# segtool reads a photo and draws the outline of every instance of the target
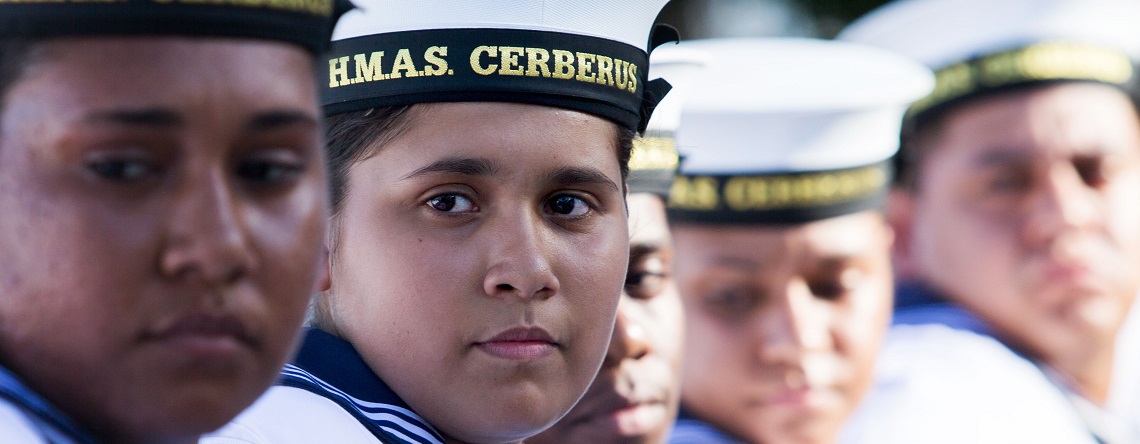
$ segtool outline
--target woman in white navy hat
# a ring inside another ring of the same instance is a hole
[[[885,51],[861,45],[809,39],[729,39],[689,42],[679,46],[708,52],[706,74],[690,93],[678,133],[678,144],[685,160],[670,196],[668,215],[675,245],[675,277],[682,296],[686,320],[680,417],[669,441],[675,444],[752,443],[832,443],[869,388],[879,344],[889,322],[892,287],[890,247],[894,235],[883,214],[891,171],[889,159],[898,149],[897,135],[907,104],[931,91],[934,76],[922,65]]]
[[[327,61],[324,104],[328,119],[333,190],[333,228],[328,239],[327,275],[315,305],[313,325],[295,361],[284,369],[282,383],[210,442],[453,442],[494,443],[517,442],[550,426],[572,407],[595,377],[609,343],[629,256],[624,195],[631,140],[668,88],[664,81],[647,82],[651,26],[665,0],[593,3],[544,0],[486,1],[417,0],[368,2],[339,25]]]
[[[855,442],[1137,442],[1140,438],[1140,416],[1117,396],[1138,379],[1116,363],[1139,356],[1134,345],[1120,340],[1121,327],[1140,287],[1140,210],[1140,116],[1135,105],[1136,64],[1140,59],[1140,2],[1111,0],[916,0],[891,3],[852,24],[841,35],[842,39],[877,45],[914,58],[937,72],[936,91],[912,106],[903,129],[899,180],[893,190],[892,222],[900,234],[894,253],[900,272],[894,325],[881,364],[880,382],[850,430]]]
[[[0,11],[0,283],[0,442],[13,444],[124,442],[187,444],[227,423],[267,389],[294,348],[318,274],[327,217],[327,188],[314,62],[327,45],[337,8],[333,1],[289,2],[177,2],[124,0],[109,2],[2,2]]]

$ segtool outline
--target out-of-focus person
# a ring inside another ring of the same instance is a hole
[[[695,51],[672,50],[668,46],[657,49],[651,58],[651,73],[668,81],[673,88],[655,109],[644,136],[634,139],[628,183],[627,207],[629,212],[630,258],[625,285],[608,351],[601,368],[587,392],[568,414],[548,430],[528,440],[527,444],[593,443],[634,443],[663,444],[675,422],[680,400],[680,372],[683,336],[682,306],[672,271],[674,252],[665,212],[665,204],[679,164],[675,136],[686,91],[699,76],[703,63],[703,53]]]
[[[893,235],[883,213],[892,170],[888,161],[898,148],[897,132],[907,105],[931,91],[934,81],[931,72],[919,64],[877,48],[811,39],[745,39],[695,42],[687,46],[708,52],[707,73],[692,91],[679,128],[679,147],[685,159],[669,200],[668,214],[676,249],[675,274],[685,307],[686,336],[682,383],[682,414],[671,436],[671,443],[829,443],[870,386],[877,349],[889,322],[892,293],[890,250]]]
[[[1004,443],[1012,442],[1135,443],[1140,437],[1122,416],[1105,408],[1110,394],[1118,333],[1140,286],[1140,121],[1131,91],[1140,48],[1140,2],[1108,0],[916,0],[891,3],[850,25],[840,39],[882,46],[921,61],[937,72],[937,90],[910,109],[902,134],[899,180],[892,191],[891,220],[896,232],[895,260],[900,271],[894,323],[886,345],[875,390],[845,435],[853,442]]]
[[[295,346],[318,274],[329,205],[314,62],[327,43],[338,8],[331,0],[306,2],[171,2],[126,0],[110,2],[0,2],[0,259],[0,443],[191,443],[230,420],[269,387]]]

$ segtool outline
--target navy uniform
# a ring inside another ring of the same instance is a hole
[[[795,226],[883,208],[891,175],[888,159],[899,149],[897,136],[906,106],[931,91],[934,81],[930,70],[906,58],[868,46],[813,39],[769,38],[761,39],[721,39],[681,43],[680,48],[707,52],[708,60],[705,73],[685,104],[678,133],[678,145],[684,160],[667,208],[670,225],[680,223],[706,227],[738,227],[761,228]],[[736,444],[744,441],[713,425],[719,419],[702,417],[687,407],[683,396],[680,415],[668,441],[672,444]]]
[[[648,53],[659,44],[676,39],[675,31],[663,28],[660,33],[650,33],[654,19],[667,0],[632,0],[601,5],[543,0],[476,0],[461,2],[450,0],[373,0],[356,2],[359,9],[343,17],[334,32],[322,94],[323,108],[328,116],[383,107],[438,102],[508,102],[543,105],[584,112],[610,120],[630,130],[644,131],[653,109],[671,88],[663,79],[649,80]],[[445,438],[398,397],[399,387],[390,387],[370,370],[351,344],[319,329],[310,329],[295,361],[283,368],[280,383],[229,425],[200,442],[209,444],[232,443],[442,443]]]
[[[849,424],[842,442],[861,443],[1055,442],[1060,443],[1140,443],[1139,424],[1124,418],[1129,412],[1108,410],[1084,398],[1047,364],[1025,356],[1003,342],[986,322],[921,282],[905,282],[898,286],[894,322],[881,354],[878,380],[866,403]],[[1127,92],[1136,79],[1132,68],[1140,56],[1140,2],[1108,0],[1020,0],[1006,1],[918,0],[891,3],[861,18],[840,33],[839,39],[879,46],[912,57],[937,72],[936,91],[915,104],[908,112],[908,120],[916,121],[969,100],[1021,87],[1066,82],[1092,82],[1118,86]],[[1109,403],[1126,407],[1134,393],[1118,393],[1136,387],[1128,382],[1117,383]],[[1117,361],[1135,361],[1137,352],[1118,346]],[[1135,374],[1119,373],[1130,364],[1119,362],[1115,379],[1134,379]],[[899,161],[909,162],[904,151]]]
[[[231,37],[269,39],[300,45],[315,53],[327,47],[331,21],[351,5],[338,2],[315,2],[309,5],[253,5],[222,3],[199,4],[195,2],[180,3],[131,0],[113,2],[6,2],[0,5],[0,39],[39,39],[57,37],[185,36],[190,37]],[[24,383],[19,376],[0,366],[0,443],[96,443],[97,439]]]

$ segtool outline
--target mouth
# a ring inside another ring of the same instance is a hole
[[[560,346],[547,331],[539,327],[517,327],[502,332],[488,339],[474,343],[475,348],[497,358],[515,361],[527,361],[540,359],[550,355]]]
[[[177,318],[170,323],[143,334],[143,341],[160,344],[167,348],[187,355],[220,358],[232,356],[244,349],[255,349],[260,345],[250,333],[243,322],[237,316],[195,313]]]
[[[618,436],[630,437],[650,434],[664,425],[669,417],[669,410],[663,402],[639,402],[629,404],[621,408],[616,409],[603,416],[604,427],[612,428],[614,434]]]

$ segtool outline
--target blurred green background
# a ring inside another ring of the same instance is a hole
[[[680,30],[683,39],[722,37],[762,36],[786,35],[791,36],[809,36],[831,38],[846,24],[887,1],[883,0],[673,0],[664,8],[657,22],[671,24]]]

